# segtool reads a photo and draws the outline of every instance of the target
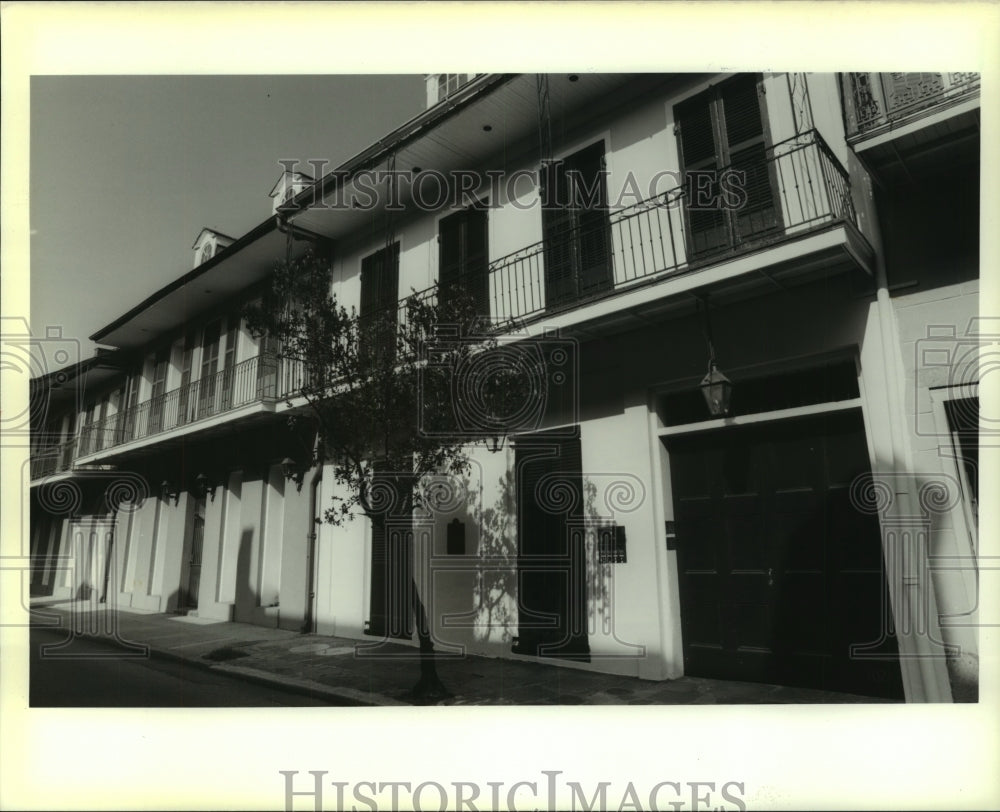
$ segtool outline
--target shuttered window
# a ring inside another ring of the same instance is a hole
[[[768,145],[765,125],[766,115],[759,75],[741,74],[675,106],[675,119],[688,194],[686,211],[690,253],[695,257],[734,247],[769,233],[780,227],[772,165],[768,160]],[[720,185],[720,176],[726,170],[736,170],[744,175],[745,201],[737,208],[728,207]]]
[[[471,299],[477,315],[488,317],[491,312],[488,291],[488,222],[486,208],[480,203],[441,219],[439,226],[439,304],[446,310],[456,297],[464,296]]]
[[[397,324],[399,291],[398,282],[399,244],[395,243],[389,248],[380,250],[362,259],[361,282],[361,296],[359,326],[360,332],[360,355],[363,362],[374,363],[386,353],[392,356],[395,350],[395,331]]]
[[[552,307],[569,303],[610,289],[613,284],[610,255],[610,225],[608,216],[604,170],[604,143],[598,142],[561,161],[542,166],[541,181],[546,297],[546,307]]]
[[[149,433],[155,433],[161,430],[163,422],[164,398],[170,348],[166,347],[157,351],[154,361],[152,383],[149,408]]]

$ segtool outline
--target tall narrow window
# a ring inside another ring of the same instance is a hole
[[[194,415],[190,413],[192,399],[190,398],[193,360],[195,341],[193,333],[188,333],[185,337],[181,361],[181,377],[178,395],[178,423],[182,425],[190,421]]]
[[[156,352],[154,361],[151,392],[149,405],[148,422],[148,434],[154,434],[163,429],[163,421],[166,377],[169,364],[170,347],[165,347]]]
[[[220,409],[225,411],[234,405],[236,353],[240,322],[240,316],[231,313],[227,321],[227,330],[225,336],[225,347],[223,361],[223,369],[220,398]],[[242,402],[241,398],[237,398],[236,402]]]
[[[766,112],[757,74],[741,74],[675,106],[675,119],[688,194],[687,203],[688,248],[693,259],[755,240],[781,227],[772,163],[768,161],[768,147],[765,123]],[[744,195],[723,194],[719,179],[726,170],[734,171],[733,184],[740,182]]]
[[[439,226],[439,303],[445,310],[458,296],[470,299],[477,315],[487,317],[491,314],[488,290],[488,227],[487,212],[483,204],[477,204],[441,219]]]
[[[393,357],[395,350],[395,336],[398,312],[398,276],[399,244],[395,243],[389,248],[378,251],[362,259],[361,284],[361,300],[359,324],[360,336],[359,352],[363,363],[375,363],[387,355]]]
[[[202,343],[202,360],[199,381],[199,403],[198,412],[199,418],[214,414],[217,410],[216,398],[217,386],[216,380],[218,368],[220,345],[221,322],[217,320],[205,326]]]
[[[604,171],[604,143],[598,142],[561,161],[543,167],[541,190],[544,248],[546,305],[551,308],[610,289],[613,283],[610,249],[611,243]]]
[[[118,410],[115,422],[115,443],[119,444],[132,440],[134,436],[139,386],[141,375],[141,369],[133,368],[128,374],[118,393]]]

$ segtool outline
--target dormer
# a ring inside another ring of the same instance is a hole
[[[429,108],[442,101],[478,75],[474,73],[440,73],[425,75],[426,96],[427,106]]]
[[[313,185],[314,179],[310,176],[301,172],[295,172],[286,170],[280,177],[270,192],[270,196],[273,200],[272,213],[277,213],[278,208],[286,203],[308,186]]]
[[[234,242],[233,238],[220,232],[207,228],[203,228],[192,246],[194,250],[194,259],[193,268],[198,266],[209,260],[219,252]]]

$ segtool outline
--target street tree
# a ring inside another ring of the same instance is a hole
[[[308,420],[316,438],[310,465],[329,464],[338,487],[323,514],[325,522],[339,526],[365,515],[376,529],[392,533],[390,515],[408,516],[427,507],[430,490],[421,484],[439,477],[463,478],[470,472],[469,444],[484,438],[484,432],[503,430],[496,425],[477,426],[456,418],[466,405],[486,416],[504,414],[506,401],[518,397],[518,383],[508,364],[481,364],[497,343],[477,311],[477,303],[459,283],[437,288],[434,295],[412,294],[402,301],[359,312],[340,303],[334,290],[329,259],[311,249],[298,258],[290,257],[275,266],[267,291],[245,312],[251,331],[277,349],[285,367],[294,370],[295,379],[288,402],[306,402],[291,420]],[[432,702],[449,696],[437,673],[430,623],[424,603],[411,574],[408,585],[419,644],[420,678],[412,692],[417,701]],[[463,370],[476,369],[471,396],[468,379],[461,381]]]

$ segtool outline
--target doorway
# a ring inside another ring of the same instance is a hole
[[[689,675],[773,683],[896,698],[903,696],[895,637],[880,660],[850,658],[850,646],[880,639],[887,598],[878,517],[858,511],[851,503],[850,486],[855,477],[870,471],[861,410],[849,410],[664,437],[669,455],[675,519],[685,674]]]

